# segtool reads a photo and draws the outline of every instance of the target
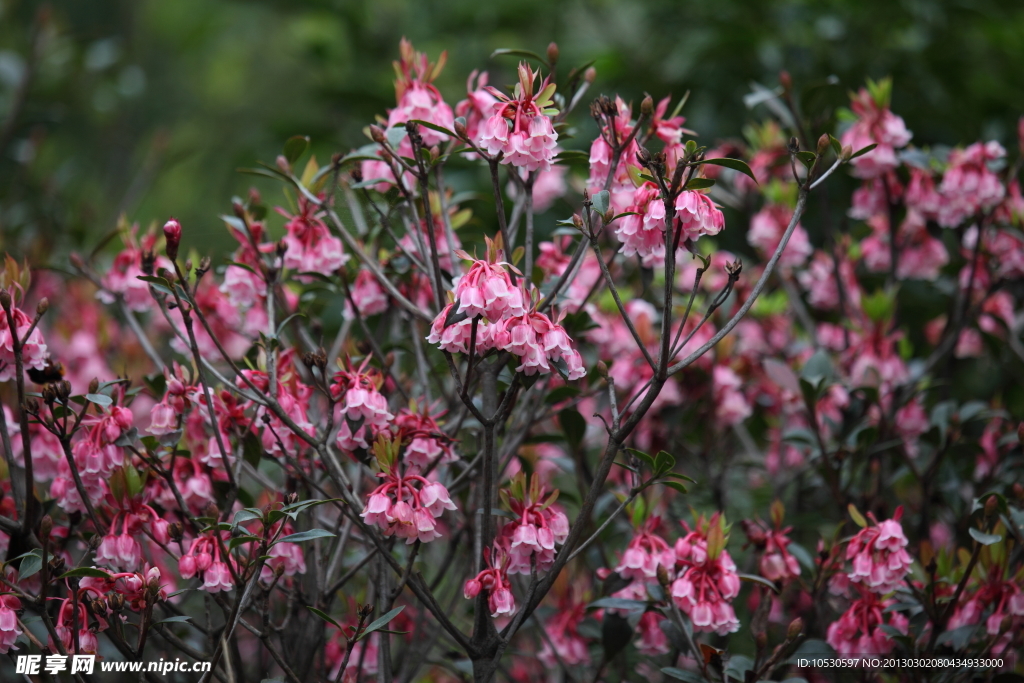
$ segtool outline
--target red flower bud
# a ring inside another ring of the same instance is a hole
[[[163,227],[163,230],[166,241],[166,255],[172,260],[176,259],[180,242],[182,230],[179,223],[175,218],[170,218]]]

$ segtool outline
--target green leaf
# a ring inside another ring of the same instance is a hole
[[[611,609],[631,611],[642,611],[646,610],[648,603],[644,601],[620,598],[606,597],[597,600],[587,605],[587,609]]]
[[[411,120],[406,123],[413,123],[447,135],[453,138],[458,138],[458,136],[452,131],[444,127],[434,123],[422,120]]]
[[[170,623],[185,623],[190,622],[192,617],[183,615],[174,615],[153,623],[156,625]]]
[[[878,145],[875,143],[868,145],[857,151],[852,154],[850,158],[853,159],[861,156],[873,150]]]
[[[837,157],[841,156],[842,150],[842,145],[840,141],[830,134],[829,133],[829,138],[831,147],[833,151]]]
[[[75,577],[84,577],[97,578],[109,580],[111,575],[107,572],[96,568],[88,567],[82,567],[73,569],[57,577],[60,579]]]
[[[388,129],[385,133],[386,138],[388,143],[393,149],[397,150],[402,140],[409,135],[403,123]],[[410,165],[416,165],[414,163]]]
[[[648,465],[649,468],[653,470],[655,469],[655,459],[650,455],[644,452],[637,449],[628,448],[625,450],[638,458]]]
[[[258,435],[251,431],[249,431],[243,440],[243,460],[254,468],[258,467],[263,451],[262,443]]]
[[[548,66],[546,59],[531,51],[519,49],[496,49],[491,53],[490,58],[494,58],[498,56],[518,56],[536,60],[545,66]]]
[[[611,612],[605,613],[602,623],[602,645],[604,649],[604,656],[606,661],[610,660],[627,646],[633,638],[634,630],[627,619],[616,613]]]
[[[848,506],[848,513],[853,520],[859,527],[864,528],[868,525],[867,521],[854,504],[850,503]]]
[[[307,136],[296,135],[288,139],[284,146],[284,155],[290,164],[298,160],[308,148],[311,139]]]
[[[374,178],[372,179],[364,180],[360,182],[350,185],[350,189],[373,189],[377,184],[384,183],[393,184],[392,179],[382,178]]]
[[[404,605],[388,612],[373,622],[362,631],[356,640],[361,640],[371,633],[381,629],[389,623],[400,613],[404,610]]]
[[[687,481],[691,483],[697,483],[697,481],[689,476],[674,472],[666,472],[663,476],[684,481]]]
[[[335,534],[323,529],[311,529],[306,531],[294,534],[281,538],[273,544],[284,543],[298,543],[313,540],[320,538],[335,537]]]
[[[232,522],[233,527],[239,524],[256,519],[262,519],[263,515],[262,511],[255,508],[246,508],[235,512]]]
[[[607,214],[610,204],[610,192],[603,190],[591,196],[592,208],[603,217]]]
[[[229,543],[229,549],[233,550],[238,547],[245,544],[255,542],[260,540],[260,538],[252,535],[243,535],[231,539]]]
[[[800,374],[801,378],[806,380],[816,387],[824,380],[829,380],[833,375],[833,368],[831,359],[828,353],[823,349],[819,349],[805,362]]]
[[[725,158],[716,158],[714,159],[706,159],[697,163],[702,164],[710,164],[724,167],[741,172],[751,178],[756,184],[757,180],[747,163],[739,159]]]
[[[795,155],[800,162],[804,164],[806,168],[810,169],[817,158],[817,155],[813,152],[804,150],[796,153]]]
[[[86,394],[85,396],[86,400],[101,406],[106,407],[113,404],[113,400],[111,397],[101,394]]]
[[[691,178],[686,184],[683,189],[686,190],[695,190],[709,188],[715,185],[716,180],[707,178]]]
[[[669,471],[674,468],[676,461],[672,455],[663,450],[657,453],[654,462],[654,472],[659,476]]]
[[[737,573],[737,575],[741,580],[760,584],[770,589],[777,594],[780,592],[773,582],[765,578],[757,575],[741,573]]]
[[[658,482],[665,486],[674,490],[682,494],[687,494],[688,490],[683,484],[677,481],[662,481]]]
[[[40,571],[42,566],[42,561],[41,550],[35,550],[15,558],[21,560],[19,568],[19,580],[27,579]]]
[[[970,536],[981,545],[989,546],[1001,542],[1003,537],[997,534],[991,534],[985,533],[973,527],[970,527],[969,532]]]
[[[340,630],[343,630],[343,627],[337,622],[321,610],[309,606],[305,606],[308,610],[324,621],[333,625]]]
[[[572,452],[576,452],[581,444],[585,434],[586,428],[586,423],[584,419],[575,408],[567,408],[559,412],[559,423],[563,431]]]
[[[553,405],[562,401],[574,398],[580,394],[579,389],[572,386],[565,385],[560,387],[557,387],[548,393],[548,395],[544,398],[544,402],[549,405]]]

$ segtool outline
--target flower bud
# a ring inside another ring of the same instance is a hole
[[[1015,498],[1019,500],[1024,500],[1024,485],[1018,482],[1013,484],[1011,490]]]
[[[788,149],[790,153],[795,154],[800,151],[800,145],[799,141],[797,137],[794,136],[789,139],[788,144]]]
[[[549,65],[553,67],[558,61],[560,54],[558,46],[555,42],[550,42],[547,48],[547,57]]]
[[[243,204],[239,198],[234,198],[232,202],[232,208],[235,216],[241,219],[245,219],[245,208]]]
[[[107,604],[102,596],[93,600],[88,604],[93,614],[100,615],[105,615],[107,611]]]
[[[49,515],[45,515],[40,522],[40,536],[45,539],[49,537],[51,533],[53,526],[53,520]]]
[[[851,146],[848,145],[842,148],[841,157],[844,161],[848,161],[852,157],[853,151]]]
[[[209,518],[218,519],[220,515],[220,511],[216,504],[212,503],[208,505],[204,511],[204,515]]]
[[[985,500],[984,509],[986,517],[994,517],[998,511],[998,500],[995,495],[991,495]]]
[[[465,121],[462,117],[457,117],[454,122],[454,131],[458,137],[464,140],[468,138],[467,130],[466,126]]]
[[[169,538],[176,543],[180,543],[183,538],[183,526],[181,522],[174,522],[169,525],[167,530]]]
[[[5,311],[9,311],[11,307],[12,303],[12,298],[10,292],[6,289],[0,289],[0,306],[2,306]]]
[[[72,252],[69,257],[69,261],[73,267],[79,270],[83,269],[85,264],[82,258],[78,253]]]
[[[176,259],[181,238],[182,230],[178,221],[172,217],[163,225],[163,230],[166,241],[166,254],[172,261]]]
[[[597,72],[595,67],[591,66],[584,73],[584,79],[588,84],[592,84],[596,80]]]
[[[143,252],[141,258],[141,269],[143,273],[150,276],[154,274],[156,258],[155,254],[150,250]]]
[[[298,502],[299,497],[297,492],[291,492],[285,495],[285,501],[286,505],[291,505]]]
[[[358,611],[358,615],[360,619],[365,619],[372,615],[374,608],[373,604],[366,604],[359,607]]]
[[[125,599],[123,595],[119,593],[112,592],[107,594],[107,600],[110,610],[116,613],[124,609]]]
[[[822,134],[819,139],[817,145],[817,154],[820,155],[824,154],[828,148],[830,144],[830,139],[828,134]]]
[[[286,157],[282,155],[278,155],[276,158],[276,164],[280,170],[286,174],[291,174],[291,166],[289,162]]]
[[[780,84],[786,92],[790,91],[792,88],[792,79],[788,71],[784,70],[779,73],[779,82]]]
[[[671,582],[670,577],[666,568],[661,563],[657,567],[656,572],[657,578],[660,585],[667,590]]]
[[[762,632],[756,634],[755,639],[755,643],[758,651],[762,651],[767,645],[767,637],[766,633],[762,631]]]
[[[654,105],[652,97],[650,95],[646,95],[642,101],[640,109],[643,116],[649,116],[653,114],[654,110]]]
[[[88,393],[93,394],[97,392],[99,388],[99,382],[98,378],[93,378],[90,382],[88,389]]]
[[[44,297],[38,302],[36,310],[37,315],[41,316],[45,314],[49,307],[49,303],[48,298]]]
[[[799,637],[803,630],[804,625],[801,618],[797,617],[790,624],[787,630],[787,639],[791,641]]]
[[[370,125],[370,137],[375,143],[383,145],[387,141],[385,133],[383,129],[376,125]]]

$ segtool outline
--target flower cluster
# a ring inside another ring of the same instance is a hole
[[[528,486],[526,476],[521,471],[512,481],[509,489],[501,491],[502,497],[516,518],[504,525],[502,530],[503,542],[508,548],[509,557],[508,574],[531,574],[534,568],[538,571],[547,571],[554,563],[555,547],[564,543],[570,530],[566,515],[554,505],[558,495],[557,489],[547,496],[538,475],[530,477]]]

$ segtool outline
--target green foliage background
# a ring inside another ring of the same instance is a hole
[[[918,144],[969,142],[984,136],[1013,146],[1017,117],[1024,111],[1021,66],[1024,62],[1024,3],[989,0],[585,0],[494,0],[485,4],[474,0],[252,0],[61,0],[45,5],[27,0],[0,0],[0,249],[43,260],[73,248],[87,249],[113,228],[121,212],[144,225],[174,214],[186,225],[186,241],[205,252],[230,246],[217,215],[229,209],[228,199],[254,183],[233,170],[275,157],[288,135],[310,134],[319,159],[365,144],[360,129],[394,103],[391,64],[403,34],[433,57],[447,48],[450,61],[438,84],[451,104],[461,98],[471,69],[490,69],[494,83],[511,82],[514,59],[488,57],[495,48],[514,47],[543,51],[550,40],[558,41],[565,68],[594,58],[599,76],[592,93],[619,93],[636,102],[646,90],[656,97],[693,91],[685,113],[704,141],[739,135],[743,125],[764,113],[747,111],[741,99],[755,80],[774,87],[781,69],[787,69],[799,86],[837,75],[844,93],[869,77],[895,77],[894,109],[905,118]],[[35,73],[24,99],[17,92],[29,63]],[[34,35],[38,35],[36,60],[29,57]]]

